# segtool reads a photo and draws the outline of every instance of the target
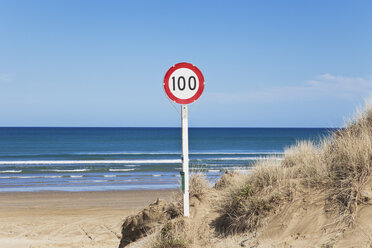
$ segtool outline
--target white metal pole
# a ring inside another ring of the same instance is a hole
[[[187,105],[182,105],[181,107],[181,111],[182,133],[182,170],[184,174],[184,189],[183,193],[184,211],[184,215],[185,217],[189,217],[189,160],[188,133],[188,109]]]

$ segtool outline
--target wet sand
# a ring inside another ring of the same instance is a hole
[[[15,247],[19,248],[70,247],[117,247],[119,243],[121,234],[120,229],[122,223],[125,216],[135,213],[152,202],[159,198],[167,199],[171,198],[175,190],[136,190],[132,191],[79,192],[42,192],[8,193],[0,193],[0,247],[5,248]]]

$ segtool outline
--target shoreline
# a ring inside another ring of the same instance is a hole
[[[0,193],[0,247],[4,248],[17,247],[94,247],[117,247],[120,241],[121,231],[121,226],[125,217],[131,214],[135,214],[143,208],[154,201],[158,198],[169,200],[177,190],[163,189],[165,190],[138,190],[104,191],[65,192],[57,191],[23,192],[4,192]]]
[[[173,188],[169,188],[151,189],[142,189],[140,188],[116,190],[90,190],[78,191],[58,190],[46,190],[26,191],[0,191],[0,198],[2,196],[1,195],[12,194],[30,194],[37,193],[35,194],[50,193],[57,193],[55,194],[62,193],[77,193],[75,194],[84,193],[95,193],[114,192],[129,192],[134,191],[136,192],[141,191],[145,192],[149,191],[151,192],[158,191],[162,192],[163,191],[176,191],[181,187],[177,187]]]
[[[158,198],[162,198],[169,199],[179,189],[164,189],[144,190],[138,189],[140,190],[123,190],[101,191],[80,191],[76,192],[64,191],[46,191],[24,192],[0,192],[0,209],[3,210],[11,207],[20,209],[25,208],[34,208],[35,206],[46,207],[53,207],[60,208],[73,207],[77,208],[84,207],[102,207],[107,208],[117,207],[121,209],[142,208]]]

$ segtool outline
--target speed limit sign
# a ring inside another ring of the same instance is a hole
[[[188,133],[188,104],[189,104],[197,100],[203,92],[204,88],[204,78],[200,70],[192,64],[183,62],[175,65],[168,70],[164,78],[163,86],[168,97],[173,101],[181,105],[181,115],[182,137],[182,166],[181,177],[183,196],[184,214],[185,218],[189,216],[189,160]]]
[[[173,101],[179,104],[189,104],[195,101],[200,97],[203,92],[204,88],[204,78],[200,70],[195,66],[189,63],[182,62],[175,65],[168,70],[164,78],[164,89],[168,97]]]

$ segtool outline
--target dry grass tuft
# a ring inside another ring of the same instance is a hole
[[[361,191],[371,175],[372,157],[372,107],[368,105],[366,110],[363,114],[359,113],[357,118],[346,128],[338,131],[334,134],[333,139],[328,142],[324,147],[323,158],[328,169],[328,186],[330,189],[329,198],[331,202],[335,202],[339,207],[340,211],[351,224],[355,220],[357,205],[361,200]]]
[[[327,182],[328,169],[326,165],[323,160],[322,153],[323,146],[324,142],[318,146],[311,141],[300,141],[296,145],[285,150],[285,155],[281,165],[286,168],[290,168],[291,178],[295,178],[300,179],[303,184],[309,187],[318,187],[323,185]]]
[[[214,186],[215,189],[220,190],[225,190],[229,188],[233,188],[240,187],[240,185],[244,184],[244,183],[247,179],[248,175],[239,173],[234,171],[226,171],[216,183]]]
[[[222,200],[220,210],[221,215],[215,222],[216,229],[225,233],[239,233],[247,231],[254,231],[259,227],[263,225],[267,216],[278,209],[279,203],[292,201],[294,192],[300,189],[298,182],[301,186],[309,189],[313,188],[328,192],[330,205],[335,209],[339,209],[340,219],[346,223],[353,223],[357,210],[357,204],[365,199],[361,194],[363,187],[371,176],[372,156],[372,106],[368,104],[366,110],[358,115],[356,119],[350,122],[346,128],[338,130],[330,137],[325,139],[321,144],[317,145],[309,141],[303,141],[285,151],[284,160],[280,164],[274,160],[268,160],[258,163],[253,173],[241,181],[229,178],[228,182],[235,181],[233,185],[222,181],[221,185],[229,185]],[[235,178],[241,175],[234,175]]]
[[[204,195],[209,191],[211,187],[210,186],[208,181],[203,173],[196,173],[190,175],[190,185],[189,189],[190,199],[191,197],[195,197],[199,200],[202,200]]]
[[[204,196],[211,188],[208,181],[205,176],[204,174],[200,173],[190,174],[190,179],[189,183],[190,183],[189,193],[189,197],[192,198],[194,197],[201,201],[203,200]],[[183,195],[181,190],[173,195],[173,200],[169,205],[168,212],[172,218],[183,215]]]
[[[182,232],[183,234],[183,225],[180,224],[180,222],[174,222],[168,221],[163,227],[160,232],[157,236],[155,241],[153,244],[152,248],[185,248],[189,247],[187,242],[183,237]]]
[[[221,216],[217,218],[214,224],[217,231],[223,234],[228,234],[239,233],[249,231],[255,231],[256,229],[264,224],[264,218],[272,211],[274,211],[282,200],[291,196],[289,189],[287,184],[283,184],[284,179],[288,176],[286,173],[288,169],[283,169],[273,162],[268,160],[260,163],[250,176],[245,176],[237,173],[233,175],[237,178],[243,177],[246,180],[229,180],[234,182],[234,184],[230,184],[226,190],[221,202],[221,208],[220,210]]]

